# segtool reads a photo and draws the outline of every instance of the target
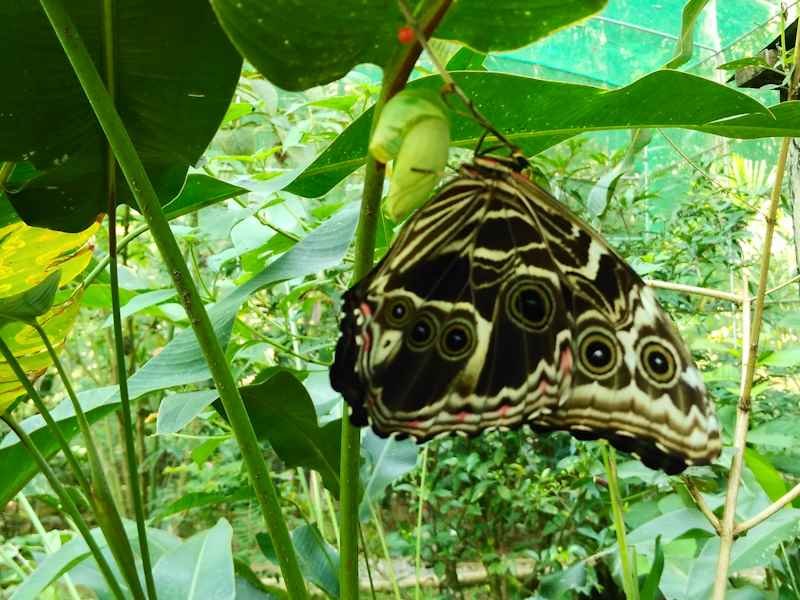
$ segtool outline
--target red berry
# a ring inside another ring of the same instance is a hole
[[[409,44],[414,41],[415,37],[414,33],[411,27],[405,26],[399,29],[397,33],[397,37],[399,42],[403,44]]]

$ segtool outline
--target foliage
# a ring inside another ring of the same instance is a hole
[[[357,23],[343,6],[296,8],[291,27],[275,27],[276,14],[285,17],[287,2],[181,2],[157,9],[128,0],[116,16],[116,106],[148,171],[241,392],[276,488],[302,576],[329,597],[343,597],[339,525],[341,402],[326,380],[335,345],[340,299],[358,257],[350,247],[358,217],[369,132],[381,88],[369,60],[390,71],[399,52],[395,29],[404,22],[400,10],[361,6]],[[0,303],[38,306],[35,286],[60,268],[60,286],[52,310],[39,319],[58,348],[105,461],[108,483],[123,516],[134,514],[121,436],[135,436],[139,474],[149,519],[147,534],[160,598],[284,598],[276,568],[283,551],[266,532],[236,428],[225,417],[181,290],[174,289],[146,221],[134,208],[120,208],[120,290],[130,391],[136,412],[134,432],[119,426],[108,271],[108,233],[93,223],[107,208],[106,181],[117,178],[120,202],[136,206],[121,172],[108,166],[106,139],[40,7],[6,6],[0,22],[16,24],[0,42],[9,91],[0,102],[0,234]],[[466,71],[454,72],[455,81],[496,126],[531,155],[536,175],[559,199],[590,221],[641,274],[651,279],[754,296],[765,228],[761,211],[773,178],[774,145],[726,141],[722,150],[689,157],[680,149],[681,129],[739,139],[799,136],[796,101],[769,107],[736,89],[689,73],[661,69],[617,90],[493,71],[490,53],[521,47],[599,11],[604,1],[509,2],[458,2],[439,27],[440,43]],[[609,504],[608,483],[596,444],[524,429],[430,442],[422,485],[415,444],[363,434],[358,513],[372,575],[387,573],[392,597],[411,597],[400,585],[421,539],[421,560],[439,579],[425,597],[622,598],[622,578]],[[796,267],[791,197],[781,209],[769,273],[769,287],[737,513],[739,523],[756,514],[798,484],[798,284],[789,280]],[[71,531],[62,506],[17,438],[3,432],[0,456],[0,589],[19,598],[114,597],[85,541]],[[708,598],[721,543],[683,480],[664,476],[626,458],[619,466],[626,525],[642,598]],[[721,417],[727,449],[715,465],[688,471],[711,511],[721,517],[729,471],[743,355],[741,307],[729,299],[672,291],[658,292],[691,348]],[[733,542],[728,597],[790,598],[800,596],[799,499]],[[84,469],[89,464],[64,381],[46,372],[51,361],[31,327],[14,321],[0,331],[36,385]],[[19,419],[93,526],[93,501],[59,449],[57,437],[19,396],[21,385],[0,362],[0,412]],[[452,164],[469,154],[483,130],[458,107],[451,106]],[[103,47],[91,23],[101,3],[79,10],[68,3],[95,59]],[[689,1],[675,58],[687,59],[693,25],[707,3]],[[423,57],[409,87],[438,91],[442,81]],[[381,212],[373,256],[383,255],[399,228]],[[649,156],[657,141],[675,148],[667,165]],[[33,498],[44,537],[22,507],[22,498]],[[486,578],[466,581],[463,566],[483,566]],[[109,563],[113,557],[99,528],[92,531]],[[55,229],[84,232],[69,234],[28,227],[19,218]],[[324,7],[325,31],[307,33]],[[125,521],[127,537],[136,542],[136,524]],[[793,60],[785,53],[780,63],[788,74]],[[138,567],[143,564],[139,546],[131,543]],[[635,129],[630,139],[612,131]]]

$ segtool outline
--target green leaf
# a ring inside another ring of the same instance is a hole
[[[339,583],[338,579],[339,563],[339,556],[335,548],[328,544],[314,525],[304,525],[292,531],[291,536],[303,576],[321,589],[330,597],[335,599],[339,598]],[[259,533],[256,537],[262,552],[268,560],[277,564],[277,560],[271,540],[267,534]]]
[[[102,1],[96,0],[70,5],[70,15],[96,64],[102,64],[113,71],[115,103],[161,200],[167,202],[179,193],[190,165],[195,163],[212,139],[230,103],[241,68],[241,58],[218,26],[211,8],[204,2],[181,0],[155,5],[147,0],[128,0],[117,5],[109,29],[114,32],[113,63],[107,65],[98,18],[102,13]],[[0,67],[4,75],[4,91],[0,98],[0,161],[26,161],[37,170],[27,182],[8,193],[14,208],[27,223],[67,231],[79,231],[94,222],[97,216],[107,210],[107,143],[73,71],[39,4],[10,2],[0,6]],[[130,192],[121,173],[117,173],[119,202],[132,203]]]
[[[582,561],[573,565],[562,571],[559,571],[543,577],[538,588],[539,597],[549,600],[568,600],[572,598],[575,590],[585,585],[586,579],[586,564]]]
[[[225,503],[228,504],[247,499],[254,498],[254,492],[252,487],[248,485],[230,489],[222,489],[221,491],[207,492],[193,492],[187,493],[168,505],[157,510],[151,517],[153,521],[157,521],[162,520],[172,515],[198,508],[210,507]]]
[[[800,364],[800,348],[794,347],[772,352],[766,357],[759,362],[764,365],[780,368],[791,368]]]
[[[323,484],[337,499],[339,494],[339,475],[341,420],[335,420],[320,427],[312,400],[303,384],[288,371],[279,371],[262,383],[240,388],[241,393],[258,438],[268,441],[276,453],[288,467],[302,467],[316,470],[322,477]]]
[[[730,137],[748,138],[791,135],[800,137],[800,102],[788,102],[769,110],[745,94],[703,78],[671,70],[661,70],[647,75],[625,87],[609,91],[598,87],[537,79],[500,73],[467,71],[451,73],[456,82],[482,111],[490,122],[528,155],[532,155],[583,132],[616,129],[653,128],[688,128]],[[357,119],[322,152],[286,190],[307,197],[319,197],[364,163],[372,114],[369,109]],[[452,145],[473,149],[484,132],[483,128],[472,119],[461,113],[450,111]],[[416,80],[408,86],[440,89],[442,81],[437,75]],[[661,102],[665,88],[673,91],[674,98],[686,101]]]
[[[95,592],[110,594],[105,582],[99,573],[84,538],[76,536],[53,553],[45,557],[31,576],[26,579],[21,586],[16,589],[13,596],[14,600],[36,600],[42,597],[42,592],[60,577],[79,566],[90,566],[97,576],[93,578]],[[148,528],[147,535],[152,559],[157,560],[166,552],[178,546],[179,540],[165,531]],[[113,560],[105,538],[98,527],[90,532],[120,581],[125,590],[124,581],[120,580],[117,567]],[[125,520],[124,526],[138,560],[139,545],[135,543],[138,538],[135,523]]]
[[[797,448],[800,444],[800,432],[797,427],[796,419],[788,417],[784,417],[771,420],[759,426],[748,432],[747,437],[748,443],[775,448],[792,449]]]
[[[212,437],[208,438],[198,446],[192,450],[191,455],[192,460],[198,467],[202,467],[205,462],[214,452],[217,448],[229,438],[221,436],[222,437]]]
[[[632,544],[649,543],[661,535],[665,541],[670,541],[689,531],[696,529],[713,533],[713,529],[706,518],[699,510],[692,508],[682,508],[667,513],[633,530],[628,536],[628,542]]]
[[[10,322],[16,321],[31,322],[51,309],[58,289],[61,276],[61,272],[58,270],[51,273],[36,285],[24,291],[12,296],[0,297],[0,325]]]
[[[660,542],[660,536],[657,536],[655,542],[654,559],[650,570],[646,578],[640,594],[640,600],[657,600],[658,587],[660,582],[664,567],[664,554]]]
[[[359,509],[359,517],[363,522],[370,518],[369,502],[375,503],[380,501],[387,486],[415,468],[417,463],[418,451],[418,445],[410,439],[398,440],[392,437],[386,438],[380,438],[369,428],[362,437],[362,448],[367,459],[364,463],[361,478],[364,483],[363,497]]]
[[[800,530],[800,510],[790,507],[783,509],[749,531],[734,542],[731,557],[730,572],[735,572],[747,569],[764,566],[770,564],[773,555],[780,543],[795,538]]]
[[[396,3],[365,3],[360,0],[341,0],[337,2],[300,3],[283,0],[264,2],[257,0],[212,0],[212,5],[223,27],[241,53],[270,81],[287,90],[302,90],[339,79],[358,64],[370,62],[383,67],[398,44],[395,32],[406,23]],[[506,0],[490,3],[479,0],[463,0],[453,5],[433,35],[438,38],[461,41],[482,52],[513,49],[527,45],[559,29],[586,18],[602,9],[607,0]]]
[[[782,476],[770,463],[767,458],[762,455],[752,448],[745,447],[744,459],[747,466],[752,472],[764,491],[773,502],[784,495],[788,490],[785,482]]]
[[[157,418],[156,433],[160,435],[177,433],[211,404],[218,396],[215,390],[201,390],[192,392],[169,394],[165,396],[160,405]]]
[[[162,303],[176,296],[176,289],[166,289],[162,290],[157,290],[136,295],[120,309],[121,319],[123,320],[145,309]],[[113,317],[109,315],[102,325],[103,328],[111,326]]]
[[[356,202],[346,206],[310,233],[287,252],[213,306],[208,312],[215,332],[223,346],[227,345],[236,315],[241,305],[252,293],[280,281],[312,274],[339,265],[350,244],[357,220],[359,207]],[[166,388],[205,381],[211,376],[192,330],[186,329],[177,334],[164,349],[134,374],[129,381],[131,399],[135,399],[149,392]]]
[[[154,566],[153,573],[160,600],[206,600],[212,598],[222,600],[235,600],[235,584],[233,558],[231,543],[233,531],[227,520],[221,518],[214,527],[193,536],[162,556]]]
[[[689,61],[693,55],[694,45],[693,41],[694,35],[694,30],[696,21],[710,0],[688,0],[683,8],[682,19],[681,33],[677,44],[676,53],[665,66],[667,68],[675,69]]]
[[[15,496],[38,471],[36,464],[14,434],[7,434],[0,443],[0,507],[4,505]],[[105,387],[78,393],[79,401],[85,412],[90,423],[94,423],[117,409],[119,403],[116,397],[117,387]],[[58,443],[41,416],[35,415],[24,420],[21,424],[45,457],[51,457],[59,451]],[[67,440],[71,440],[79,431],[70,400],[64,400],[50,412]]]
[[[165,216],[171,220],[224,200],[248,193],[247,189],[214,178],[203,174],[190,174],[187,179],[178,196],[164,206]]]

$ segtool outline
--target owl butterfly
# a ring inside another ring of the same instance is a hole
[[[699,372],[669,317],[658,305],[653,292],[598,233],[521,173],[523,165],[510,157],[476,156],[406,223],[392,248],[365,278],[345,293],[340,335],[330,381],[350,405],[352,423],[363,427],[369,421],[378,435],[409,435],[421,442],[451,431],[474,435],[491,428],[513,428],[526,424],[538,431],[566,430],[579,439],[605,438],[618,449],[636,454],[646,466],[671,474],[712,461],[720,452],[719,425]]]

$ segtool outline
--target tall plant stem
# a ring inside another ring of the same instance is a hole
[[[125,600],[125,596],[109,565],[93,537],[83,517],[71,497],[32,440],[20,425],[9,414],[2,415],[2,419],[17,436],[24,447],[28,450],[61,502],[65,511],[70,517],[85,541],[107,583],[114,596],[119,600]]]
[[[423,450],[421,458],[422,465],[421,468],[420,482],[418,490],[418,508],[416,528],[415,569],[415,599],[420,600],[421,596],[421,567],[422,527],[423,514],[426,496],[426,487],[428,451],[429,447],[426,445]]]
[[[91,487],[89,481],[69,445],[61,430],[53,418],[48,408],[37,391],[31,383],[22,367],[4,340],[0,337],[0,353],[8,364],[43,418],[48,428],[55,437],[78,483],[88,498],[91,498]]]
[[[203,353],[235,435],[265,520],[286,584],[288,593],[293,600],[302,600],[308,597],[297,559],[280,506],[279,498],[242,399],[222,348],[215,334],[206,310],[166,219],[157,195],[123,123],[87,50],[61,0],[39,0],[73,68],[107,138],[110,146],[143,215],[150,228],[155,242],[169,272]]]
[[[110,284],[112,305],[114,344],[116,359],[117,378],[119,387],[125,456],[130,488],[130,494],[135,518],[143,572],[149,600],[157,600],[157,596],[148,541],[134,438],[134,431],[128,386],[120,303],[118,273],[118,256],[116,222],[116,201],[117,193],[116,162],[110,148],[106,146],[106,167],[108,210],[108,233]],[[114,52],[114,3],[110,0],[103,0],[103,42],[105,83],[113,103],[116,95],[115,61]]]
[[[360,431],[349,422],[346,406],[342,423],[340,481],[340,592],[342,600],[357,600],[359,592],[358,563],[358,520],[360,492],[359,475],[360,453]],[[376,234],[385,169],[385,165],[368,156],[367,160],[361,208],[356,235],[353,279],[356,283],[369,272],[373,264]],[[419,43],[399,46],[387,63],[382,84],[381,93],[374,108],[371,132],[375,129],[384,105],[393,96],[404,87],[422,49]],[[428,37],[441,20],[452,0],[427,0],[423,5],[418,23],[422,32]]]
[[[612,516],[618,544],[624,592],[628,600],[639,600],[638,583],[635,574],[633,562],[628,550],[622,506],[622,502],[617,473],[616,455],[614,449],[603,443],[601,449],[604,465],[608,480],[612,511]]]
[[[781,144],[776,173],[766,220],[765,233],[762,246],[758,286],[753,310],[751,326],[743,325],[743,368],[744,372],[740,399],[738,404],[733,446],[734,453],[729,474],[724,511],[721,523],[721,536],[720,549],[712,597],[713,600],[724,600],[727,584],[727,576],[734,536],[736,503],[742,471],[745,445],[751,406],[751,397],[760,335],[764,309],[765,297],[773,236],[790,140],[786,137]],[[749,305],[745,304],[745,318],[749,310]]]
[[[145,598],[136,568],[134,555],[119,512],[110,490],[97,446],[88,421],[66,371],[45,330],[38,322],[34,321],[31,324],[40,336],[57,371],[72,404],[80,432],[84,440],[91,473],[90,497],[92,498],[96,518],[121,571],[125,577],[132,594],[137,600]]]
[[[134,438],[134,430],[128,385],[122,325],[117,265],[116,204],[113,193],[110,198],[108,218],[110,269],[110,283],[112,306],[115,359],[120,397],[126,462],[132,502],[137,529],[142,565],[149,600],[156,600],[157,597],[148,542],[147,533]],[[114,172],[113,166],[109,171]]]

